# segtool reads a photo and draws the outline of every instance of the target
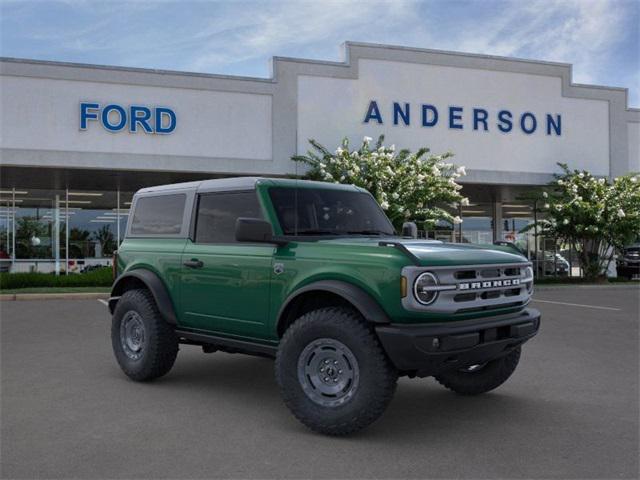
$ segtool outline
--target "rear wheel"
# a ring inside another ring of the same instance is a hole
[[[476,395],[490,391],[502,385],[513,373],[518,365],[521,353],[521,349],[517,348],[507,355],[483,364],[473,365],[466,368],[448,372],[435,376],[436,380],[445,387],[457,393],[464,395]]]
[[[127,376],[136,381],[148,381],[162,376],[169,372],[175,361],[178,350],[178,339],[172,327],[161,317],[151,293],[144,289],[127,290],[118,301],[113,315],[111,332],[112,346],[116,358],[121,368]]]
[[[286,405],[299,420],[314,431],[331,435],[345,435],[364,428],[376,420],[386,409],[395,391],[397,379],[397,372],[387,359],[376,337],[356,312],[343,308],[322,308],[308,313],[297,319],[285,333],[281,341],[276,361],[276,378]]]

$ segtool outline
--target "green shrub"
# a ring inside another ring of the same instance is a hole
[[[50,273],[0,273],[0,289],[14,289],[34,287],[82,287],[109,286],[113,283],[112,276],[112,271],[110,267],[104,267],[84,273],[77,273],[66,275],[62,274],[58,276]]]

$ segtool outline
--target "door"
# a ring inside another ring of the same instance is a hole
[[[270,283],[275,246],[268,244],[252,244],[235,242],[235,225],[237,217],[264,218],[255,191],[245,192],[224,192],[200,194],[197,203],[195,233],[188,242],[182,256],[182,283],[181,296],[182,322],[185,327],[230,335],[240,335],[244,337],[264,338],[269,312]]]

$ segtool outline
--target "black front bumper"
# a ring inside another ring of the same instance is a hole
[[[441,372],[487,362],[507,354],[531,338],[538,332],[541,316],[538,310],[527,308],[520,313],[458,322],[432,324],[410,325],[393,324],[376,327],[377,334],[387,354],[397,369],[404,373],[421,377],[435,375]]]

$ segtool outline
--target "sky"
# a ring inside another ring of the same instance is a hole
[[[629,106],[640,107],[640,0],[510,0],[354,1],[174,1],[0,0],[0,56],[259,77],[270,77],[270,57],[281,56],[338,61],[342,60],[342,43],[347,40],[572,63],[574,83],[629,87]]]

